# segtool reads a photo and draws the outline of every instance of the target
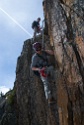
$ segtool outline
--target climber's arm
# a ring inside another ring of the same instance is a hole
[[[35,71],[40,71],[40,68],[32,67],[32,70]]]
[[[54,54],[53,50],[45,50],[45,52],[51,55],[55,55]]]

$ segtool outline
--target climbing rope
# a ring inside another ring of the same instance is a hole
[[[42,49],[44,49],[45,48],[44,43],[44,32],[45,24],[45,20],[43,20],[42,23]]]

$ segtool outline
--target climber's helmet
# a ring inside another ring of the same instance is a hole
[[[34,50],[37,51],[41,51],[42,47],[41,43],[37,42],[36,41],[33,45]]]

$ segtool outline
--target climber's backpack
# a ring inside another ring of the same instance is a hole
[[[37,22],[35,21],[33,21],[32,25],[32,29],[34,29],[34,27],[37,27]]]

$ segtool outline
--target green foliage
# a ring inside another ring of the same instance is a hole
[[[7,101],[7,102],[9,105],[13,105],[14,104],[15,94],[15,90],[14,89],[12,90],[6,95]]]

